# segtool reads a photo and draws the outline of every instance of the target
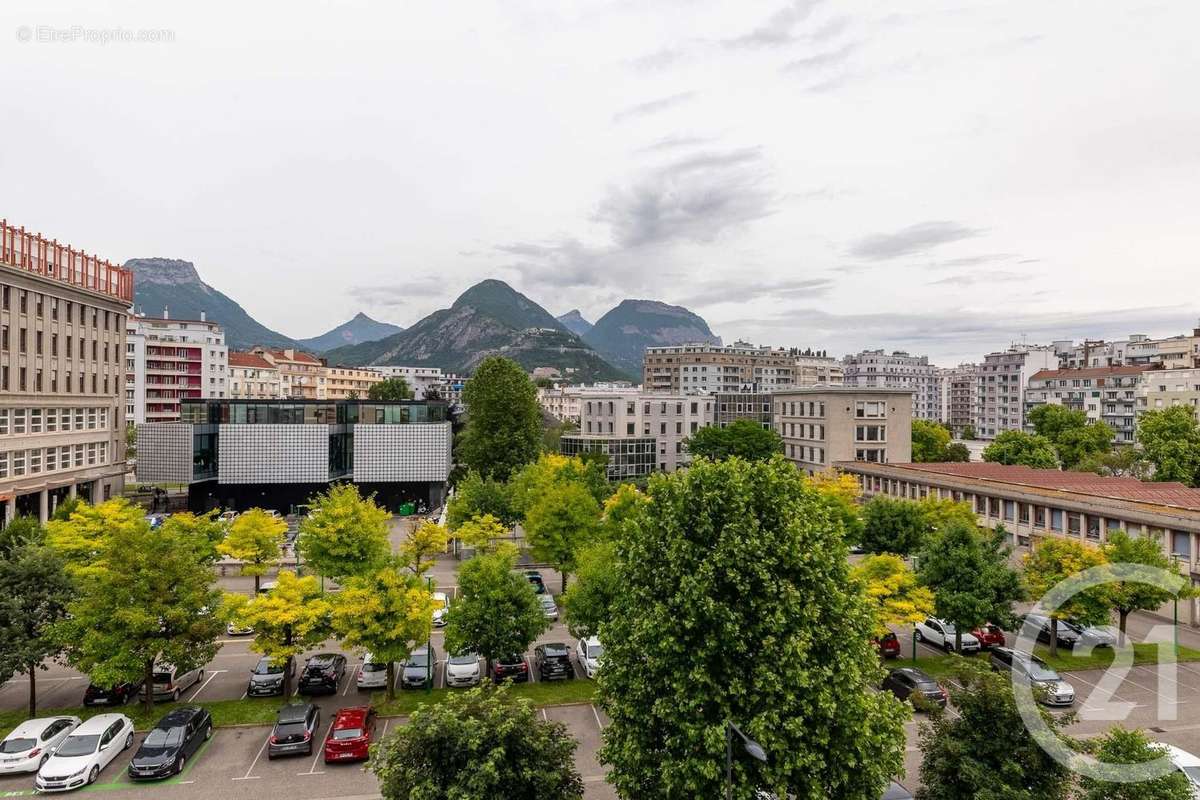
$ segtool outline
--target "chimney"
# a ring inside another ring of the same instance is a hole
[[[200,315],[200,319],[203,323],[204,322],[206,321],[206,313],[205,311],[201,311]]]
[[[169,319],[169,308],[168,306],[164,306],[163,317],[163,319]]]

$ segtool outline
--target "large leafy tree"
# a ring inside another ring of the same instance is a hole
[[[408,536],[398,549],[398,554],[402,563],[414,575],[422,575],[434,564],[433,558],[437,553],[444,552],[449,540],[449,533],[445,526],[426,520],[418,525]]]
[[[67,661],[102,685],[145,679],[144,701],[148,712],[152,708],[153,674],[155,663],[169,663],[181,669],[197,668],[211,661],[219,648],[216,640],[224,631],[217,614],[222,594],[215,588],[212,564],[215,556],[203,517],[183,518],[152,531],[141,510],[120,498],[95,506],[81,506],[67,521],[51,521],[47,528],[47,543],[67,561],[66,569],[77,591],[68,607],[68,616],[55,625],[56,634],[66,646]]]
[[[477,552],[489,552],[502,551],[515,553],[515,545],[507,541],[499,541],[509,536],[509,529],[489,513],[463,523],[455,532],[455,536],[466,546],[473,549]]]
[[[492,355],[481,362],[463,388],[463,401],[467,408],[467,422],[458,442],[456,460],[467,469],[475,471],[484,477],[505,480],[523,465],[536,460],[541,449],[541,414],[534,385],[521,367],[511,359]]]
[[[983,461],[1008,465],[1018,465],[1046,469],[1056,469],[1059,465],[1056,451],[1052,442],[1042,436],[1021,431],[1010,430],[999,433],[983,451]]]
[[[920,549],[930,526],[920,505],[910,501],[877,496],[873,498],[864,506],[863,517],[862,548],[869,553],[893,553],[905,556]]]
[[[1167,774],[1143,781],[1129,782],[1109,782],[1087,776],[1081,777],[1078,800],[1191,800],[1195,797],[1186,775],[1178,770],[1173,770]],[[1165,749],[1149,740],[1144,732],[1114,727],[1099,739],[1088,742],[1090,752],[1099,761],[1106,764],[1137,764],[1155,760],[1165,755]]]
[[[807,478],[808,482],[829,505],[841,522],[847,543],[857,545],[862,543],[864,525],[862,507],[859,502],[861,495],[861,488],[857,480],[851,475],[831,470],[815,474]]]
[[[579,483],[570,482],[551,488],[528,510],[524,526],[526,538],[535,558],[553,565],[561,574],[561,591],[566,592],[569,573],[575,569],[578,549],[596,537],[600,524],[601,508],[591,494]]]
[[[785,459],[702,461],[675,475],[651,477],[650,502],[637,534],[617,540],[624,584],[611,618],[600,626],[606,656],[599,678],[602,701],[611,718],[600,759],[613,766],[609,778],[621,796],[670,800],[720,796],[724,790],[725,726],[730,720],[761,744],[770,757],[766,764],[734,760],[734,797],[750,800],[761,787],[782,796],[843,800],[878,797],[889,778],[902,769],[904,710],[894,697],[868,688],[880,677],[877,657],[870,640],[875,623],[869,603],[850,579],[847,549],[837,515]]]
[[[1153,481],[1178,481],[1190,486],[1200,485],[1200,426],[1191,407],[1177,406],[1168,409],[1147,411],[1139,416],[1137,437],[1147,458],[1153,466]]]
[[[506,551],[479,555],[468,560],[460,569],[458,578],[459,600],[448,610],[444,641],[449,652],[477,652],[486,659],[489,675],[495,659],[525,652],[537,637],[550,626],[529,580],[514,571],[516,565],[515,554]]]
[[[1107,603],[1118,612],[1120,644],[1124,646],[1128,615],[1141,610],[1156,610],[1176,595],[1152,585],[1136,581],[1116,580],[1115,575],[1113,580],[1105,586]],[[1153,539],[1142,537],[1132,537],[1123,531],[1110,531],[1103,549],[1105,557],[1110,564],[1139,564],[1163,570],[1175,571],[1170,559],[1164,554],[1159,543]]]
[[[1006,677],[965,661],[950,688],[951,700],[958,714],[935,714],[930,725],[921,726],[919,737],[922,760],[920,771],[923,786],[916,791],[917,800],[978,800],[985,798],[1012,800],[1067,800],[1071,793],[1073,773],[1055,759],[1037,743],[1023,721],[1014,698],[1011,686]],[[1051,730],[1058,730],[1066,723],[1040,708],[1038,712]]]
[[[1040,598],[1059,583],[1086,570],[1107,563],[1103,551],[1071,539],[1050,537],[1040,541],[1024,559],[1024,579],[1030,593],[1035,599]],[[1086,624],[1099,624],[1107,620],[1111,609],[1106,586],[1098,586],[1077,593],[1049,614],[1051,623],[1050,652],[1052,656],[1057,656],[1058,622],[1063,619],[1076,619]]]
[[[931,534],[922,552],[919,564],[919,576],[924,584],[934,590],[936,615],[955,625],[955,652],[961,652],[962,634],[990,621],[1006,628],[1014,621],[1013,603],[1024,596],[1020,575],[1009,566],[1010,548],[1004,545],[1004,534],[977,528],[974,524],[954,523]]]
[[[1028,412],[1028,420],[1033,427],[1035,433],[1044,437],[1053,442],[1057,441],[1060,435],[1070,430],[1082,429],[1088,425],[1089,421],[1085,411],[1070,409],[1060,404],[1048,404],[1038,405]]]
[[[554,454],[545,454],[536,461],[524,466],[511,477],[508,484],[508,490],[512,511],[518,517],[526,516],[543,497],[555,489],[569,483],[578,484],[598,502],[604,501],[611,494],[604,463]]]
[[[561,723],[546,721],[527,700],[512,699],[506,687],[486,688],[448,695],[442,703],[421,706],[404,725],[372,748],[370,768],[379,777],[381,794],[387,800],[455,800],[459,798],[536,798],[543,800],[581,800],[585,785],[574,764],[575,740]]]
[[[331,633],[332,603],[322,592],[315,576],[298,577],[290,569],[278,573],[275,587],[269,592],[250,598],[240,594],[227,595],[227,616],[239,626],[253,628],[255,636],[250,649],[268,657],[275,666],[285,667],[302,653],[324,641]],[[285,700],[291,696],[291,672],[285,668],[283,694]]]
[[[1103,476],[1120,477],[1132,477],[1141,480],[1149,480],[1153,471],[1152,465],[1139,448],[1132,446],[1122,446],[1105,453],[1096,453],[1085,456],[1075,467],[1076,471],[1092,472]]]
[[[288,525],[283,519],[269,514],[262,509],[254,508],[238,516],[232,523],[225,538],[216,548],[220,554],[242,562],[241,574],[253,576],[255,593],[259,590],[262,576],[279,563]]]
[[[388,700],[394,699],[395,663],[407,660],[416,644],[427,640],[432,630],[433,598],[424,581],[400,564],[384,566],[367,575],[350,577],[337,595],[332,596],[332,628],[347,648],[370,652],[374,661],[386,661]]]
[[[45,661],[63,652],[63,645],[53,634],[53,626],[65,617],[67,606],[73,597],[73,587],[60,556],[41,542],[40,537],[24,541],[0,556],[0,683],[7,681],[15,674],[27,675],[29,683],[28,707],[30,718],[37,715],[37,670],[46,669]]]
[[[8,557],[15,550],[29,543],[38,543],[44,540],[44,531],[37,517],[29,515],[22,515],[16,517],[0,530],[0,559]]]
[[[379,401],[396,401],[413,399],[413,392],[404,378],[399,376],[387,378],[372,385],[368,390],[368,399]]]
[[[934,612],[934,596],[928,587],[923,586],[911,568],[901,557],[891,554],[869,555],[856,564],[851,571],[851,577],[860,587],[870,604],[875,622],[874,635],[881,636],[887,632],[890,625],[913,625],[924,620]]]
[[[333,486],[328,492],[317,495],[313,500],[310,515],[301,522],[297,546],[305,561],[321,575],[339,580],[352,575],[369,573],[390,555],[389,528],[390,512],[377,505],[371,497],[362,497],[354,484],[347,483]]]
[[[692,456],[716,460],[737,457],[751,461],[766,460],[782,452],[784,443],[778,433],[753,420],[739,419],[723,428],[715,425],[702,428],[688,438],[685,443],[688,451]]]
[[[1063,469],[1076,470],[1081,462],[1103,455],[1111,450],[1115,434],[1112,428],[1104,421],[1096,421],[1085,426],[1064,431],[1054,442]]]
[[[934,421],[922,419],[913,419],[912,424],[911,440],[912,444],[912,460],[917,463],[930,462],[942,462],[947,461],[947,449],[950,444],[950,432],[942,425]]]
[[[490,515],[502,522],[510,524],[518,521],[519,517],[512,509],[509,497],[508,488],[504,482],[483,477],[477,472],[470,472],[455,486],[455,492],[448,505],[447,512],[447,525],[451,532],[456,532],[461,525],[469,520],[486,515]]]
[[[580,638],[597,635],[601,625],[612,617],[618,596],[622,590],[622,581],[616,543],[610,540],[600,540],[584,547],[578,552],[576,581],[561,599],[568,626],[573,636]]]
[[[601,528],[601,538],[612,540],[623,534],[629,525],[635,525],[645,511],[648,499],[644,493],[631,484],[623,483],[604,501]]]

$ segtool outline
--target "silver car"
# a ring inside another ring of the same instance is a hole
[[[445,686],[450,687],[470,687],[478,685],[481,679],[480,659],[476,653],[466,653],[452,656],[446,661],[445,670]]]
[[[358,690],[387,689],[387,662],[375,661],[371,654],[367,653],[357,674],[356,685]]]
[[[537,596],[542,608],[545,617],[550,620],[555,621],[559,620],[559,610],[553,597],[548,593]]]

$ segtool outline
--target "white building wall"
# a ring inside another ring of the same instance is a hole
[[[354,426],[354,460],[353,481],[362,483],[383,482],[442,482],[447,480],[451,467],[451,424],[446,422],[390,425],[358,424]]]
[[[225,484],[262,483],[325,483],[330,479],[329,445],[330,425],[317,424],[221,424],[218,433],[218,482]]]

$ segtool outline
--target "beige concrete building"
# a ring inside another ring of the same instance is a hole
[[[580,400],[580,427],[578,435],[571,438],[615,440],[654,440],[654,464],[658,471],[671,472],[689,463],[690,458],[684,446],[686,438],[715,421],[715,400],[710,396],[673,395],[632,392],[596,393],[584,394]]]
[[[809,475],[827,470],[835,461],[902,462],[911,461],[912,393],[906,390],[817,387],[776,392],[773,398],[775,429],[784,440],[784,455]]]
[[[770,392],[777,388],[795,385],[796,351],[781,348],[759,347],[742,342],[727,346],[699,343],[646,348],[643,363],[643,386],[646,391],[674,394],[700,394]]]
[[[279,399],[283,398],[281,374],[275,365],[258,354],[232,351],[228,354],[230,375],[229,388],[229,397],[233,399]]]
[[[371,368],[361,368],[338,365],[331,367],[327,367],[323,376],[324,380],[323,386],[319,385],[318,399],[342,400],[346,399],[367,398],[371,386],[384,380],[384,376],[378,371]]]
[[[1135,411],[1139,414],[1149,410],[1162,410],[1176,406],[1190,407],[1200,420],[1200,368],[1149,370],[1142,374],[1142,378],[1136,390]]]
[[[943,409],[941,419],[959,436],[965,427],[974,426],[977,403],[977,364],[964,363],[959,366],[940,370],[942,385]]]
[[[257,346],[248,351],[267,361],[279,371],[281,380],[281,389],[284,398],[303,399],[324,399],[322,394],[325,366],[325,361],[311,354],[289,348],[278,350]]]
[[[845,384],[844,366],[837,359],[827,356],[805,355],[799,355],[795,357],[793,379],[793,385],[800,388],[815,386],[840,386]]]
[[[979,437],[989,440],[1005,430],[1023,430],[1025,423],[1025,410],[1024,395],[1030,377],[1037,372],[1056,368],[1059,362],[1058,352],[1054,346],[1040,346],[1015,344],[1007,350],[995,352],[987,355],[977,371],[977,402],[974,426]]]
[[[1031,433],[1034,427],[1028,421],[1028,413],[1039,405],[1048,404],[1062,405],[1073,410],[1083,411],[1091,421],[1103,421],[1113,428],[1116,442],[1132,444],[1135,440],[1136,424],[1136,394],[1147,368],[1140,366],[1114,366],[1071,369],[1042,370],[1031,376],[1025,394],[1026,429]]]
[[[124,437],[125,344],[126,316],[134,295],[132,272],[0,221],[0,499],[4,504],[4,522],[19,514],[37,515],[43,522],[61,500],[78,494],[95,503],[122,493],[125,470]]]

